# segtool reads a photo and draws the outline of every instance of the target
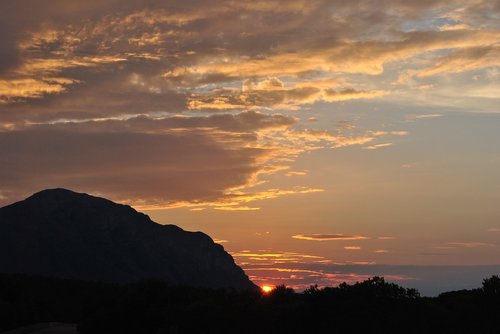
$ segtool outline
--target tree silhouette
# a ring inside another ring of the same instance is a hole
[[[484,279],[482,285],[482,290],[487,296],[492,297],[500,298],[500,277],[496,275],[494,275],[489,278]]]

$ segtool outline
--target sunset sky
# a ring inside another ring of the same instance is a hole
[[[479,287],[481,279],[500,270],[500,0],[429,1],[425,0],[321,1],[309,0],[267,1],[20,0],[0,2],[0,207],[46,188],[63,187],[100,196],[131,205],[160,224],[175,224],[187,230],[202,230],[224,246],[257,285],[287,284],[299,290],[314,283],[322,286],[355,281],[377,274],[407,286],[415,286],[430,294],[447,288],[444,284],[455,282],[457,287]]]

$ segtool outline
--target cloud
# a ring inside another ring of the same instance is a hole
[[[358,236],[339,234],[308,234],[304,235],[300,234],[301,235],[295,235],[291,238],[303,240],[318,241],[342,241],[361,240],[365,240],[370,238],[363,236]]]
[[[457,50],[439,58],[435,64],[430,67],[420,70],[417,75],[421,77],[425,77],[440,74],[458,73],[472,70],[476,70],[488,67],[496,66],[500,66],[500,46],[494,45],[490,45],[486,46],[482,46],[466,48]]]
[[[343,101],[357,99],[365,99],[379,97],[388,94],[388,92],[379,90],[373,91],[361,91],[357,90],[350,88],[352,89],[346,89],[338,91],[332,90],[326,90],[324,94],[324,100],[329,102],[338,101]]]
[[[293,142],[308,145],[313,145],[316,147],[320,147],[321,143],[326,143],[325,147],[336,148],[345,147],[355,145],[362,145],[374,140],[374,138],[370,132],[355,136],[349,136],[339,133],[335,133],[325,130],[308,129],[304,130],[290,131],[285,132],[286,139]]]
[[[45,187],[63,186],[104,195],[142,207],[227,207],[253,207],[245,203],[294,194],[298,195],[323,191],[316,187],[295,186],[285,189],[268,188],[261,191],[250,189],[268,175],[287,169],[300,154],[312,150],[370,144],[382,133],[357,131],[346,122],[333,131],[308,127],[319,126],[320,122],[304,124],[292,112],[315,103],[343,103],[357,99],[390,99],[407,89],[404,85],[389,86],[385,77],[412,70],[409,80],[415,80],[420,87],[433,77],[464,70],[483,70],[496,64],[499,34],[492,16],[499,9],[487,1],[424,1],[388,0],[355,4],[340,0],[294,1],[148,1],[130,0],[46,1],[21,0],[0,2],[0,130],[2,203],[6,203]],[[474,88],[485,88],[479,80]],[[402,135],[386,132],[386,136]],[[278,109],[285,114],[271,112]]]
[[[186,106],[196,109],[216,109],[287,106],[318,101],[343,101],[348,99],[376,97],[388,93],[377,84],[371,89],[344,88],[346,81],[339,73],[381,74],[385,64],[439,51],[444,56],[431,58],[431,66],[421,72],[482,68],[495,59],[497,34],[487,17],[497,9],[485,3],[475,4],[441,1],[420,5],[394,0],[385,3],[392,8],[390,14],[374,3],[364,4],[362,8],[340,1],[295,1],[285,4],[271,1],[246,4],[230,1],[181,3],[152,1],[146,4],[135,0],[77,3],[64,4],[55,0],[46,2],[43,6],[33,1],[25,0],[15,4],[2,4],[2,56],[0,67],[6,75],[4,86],[11,87],[3,93],[3,103],[17,103],[23,101],[34,107],[40,105],[32,100],[55,94],[54,105],[60,108],[66,99],[62,96],[69,93],[79,109],[91,107],[82,105],[94,92],[105,98],[99,101],[111,107],[139,104],[133,89],[143,89],[140,112],[157,108],[163,99],[148,104],[147,97],[166,94],[171,98],[177,94],[177,107]],[[237,81],[245,87],[237,97],[227,91],[228,85]],[[209,95],[196,89],[224,83],[227,88],[211,89]],[[457,22],[452,28],[438,22],[441,17],[448,17]],[[329,87],[319,84],[326,76],[338,84]],[[21,95],[11,88],[20,82],[25,82]],[[276,84],[286,82],[286,77],[295,77],[295,82],[290,86]],[[408,20],[413,20],[414,29],[410,31],[404,28]],[[110,82],[103,78],[102,73],[117,78]],[[67,84],[54,83],[57,78],[65,79]],[[479,17],[483,18],[482,26],[473,22]],[[428,27],[429,21],[438,26],[433,30]],[[137,75],[142,80],[125,80]],[[128,87],[128,94],[118,94]],[[16,12],[15,19],[7,13]]]
[[[275,113],[267,114],[254,111],[246,111],[238,113],[219,113],[202,116],[172,115],[120,115],[101,118],[60,118],[35,122],[4,123],[0,133],[0,144],[3,154],[0,158],[3,168],[0,174],[4,196],[1,203],[7,203],[24,198],[28,195],[43,188],[58,186],[105,196],[117,201],[124,202],[142,210],[187,207],[191,208],[208,207],[229,211],[255,210],[259,207],[246,204],[291,195],[310,194],[324,191],[324,189],[297,185],[286,189],[270,188],[259,191],[251,191],[252,187],[262,182],[262,178],[288,168],[298,155],[306,151],[326,147],[342,147],[364,143],[373,139],[363,135],[359,137],[314,130],[293,130],[297,120],[293,117]]]
[[[430,114],[423,114],[413,115],[409,115],[405,118],[409,121],[413,121],[423,119],[423,120],[427,119],[431,119],[443,117],[445,115],[441,114],[434,113]]]
[[[292,118],[280,115],[266,115],[251,111],[232,115],[216,115],[195,117],[175,116],[155,119],[148,117],[135,117],[121,120],[115,119],[80,121],[74,120],[58,120],[51,123],[13,125],[0,131],[1,168],[0,175],[4,203],[18,199],[40,189],[56,186],[66,187],[109,196],[115,200],[124,201],[138,206],[155,205],[173,206],[180,203],[192,204],[208,202],[219,202],[225,206],[233,206],[238,203],[267,199],[289,194],[318,191],[301,187],[291,190],[270,189],[259,193],[245,193],[235,190],[251,183],[272,155],[272,150],[259,146],[257,130],[285,128],[294,122]]]
[[[263,265],[267,264],[271,265],[283,263],[308,263],[320,261],[324,260],[324,257],[315,255],[284,251],[253,251],[245,250],[247,251],[232,252],[231,254],[237,262],[246,261],[250,261],[253,263],[258,263],[259,265]]]
[[[375,136],[383,136],[387,135],[400,136],[407,136],[409,133],[406,131],[370,131],[369,133]]]
[[[495,245],[490,243],[478,242],[450,242],[447,244],[454,246],[470,248],[487,247],[495,247]]]
[[[216,57],[207,62],[191,66],[176,68],[164,74],[165,78],[180,81],[190,79],[190,85],[202,85],[210,77],[225,77],[224,81],[230,82],[239,80],[243,78],[274,77],[299,77],[308,73],[320,72],[331,73],[339,72],[344,73],[359,73],[375,75],[383,73],[384,64],[414,57],[423,53],[447,49],[455,49],[475,47],[494,44],[498,38],[498,33],[493,31],[415,31],[399,34],[400,38],[393,41],[354,41],[350,42],[335,40],[330,43],[314,44],[300,50],[292,52],[280,49],[281,53],[271,53],[265,56],[251,58],[247,57],[224,58],[220,60]],[[339,96],[334,93],[333,97]]]
[[[259,108],[276,109],[297,109],[299,105],[306,104],[310,104],[320,101],[325,101],[329,102],[373,98],[382,96],[388,93],[384,91],[362,91],[351,88],[336,90],[330,88],[338,86],[338,82],[334,80],[324,80],[302,81],[298,83],[287,85],[277,77],[269,77],[261,81],[257,81],[248,79],[243,81],[241,89],[233,87],[221,88],[215,88],[205,93],[196,93],[192,94],[188,103],[188,107],[193,110],[226,110]]]
[[[219,239],[215,238],[212,240],[216,243],[220,244],[222,243],[226,243],[230,241],[223,239]]]
[[[75,82],[71,80],[58,80],[53,78],[49,80],[24,79],[4,80],[0,80],[0,104],[6,103],[10,103],[13,101],[17,101],[28,98],[38,98],[48,94],[61,93],[66,90],[65,85]]]
[[[205,200],[213,200],[223,196],[227,188],[244,185],[258,169],[257,160],[265,156],[266,149],[240,147],[221,142],[209,134],[195,130],[158,134],[154,133],[75,131],[77,127],[67,126],[60,130],[38,128],[0,133],[1,166],[0,177],[4,189],[7,193],[12,192],[12,198],[25,196],[30,192],[56,185],[96,193],[111,194],[114,199],[136,202],[141,199],[148,200],[158,199],[167,202]]]
[[[352,250],[354,251],[361,250],[361,247],[357,246],[345,246],[344,249],[347,250],[351,251]]]
[[[214,207],[215,210],[228,211],[254,211],[259,210],[261,209],[257,207],[239,206],[221,206],[219,207]]]
[[[290,171],[288,172],[284,175],[289,177],[293,176],[302,176],[307,175],[307,172],[305,171]]]
[[[488,277],[498,272],[500,266],[430,266],[380,265],[374,264],[366,265],[309,263],[311,264],[296,264],[264,265],[257,263],[250,263],[241,265],[254,282],[261,282],[265,284],[275,285],[284,284],[300,291],[316,284],[320,287],[335,286],[343,282],[351,284],[363,281],[374,276],[381,276],[390,282],[394,282],[405,287],[417,288],[425,296],[435,296],[445,291],[475,288],[484,277]],[[446,284],[443,284],[443,277],[446,277]]]
[[[271,253],[267,255],[277,255],[276,257],[270,256],[264,260],[265,254],[261,257],[256,257],[252,258],[252,255],[261,255],[258,253],[248,252],[249,257],[240,257],[241,253],[232,253],[236,261],[245,271],[254,282],[260,282],[273,285],[285,284],[298,290],[302,290],[307,288],[312,285],[316,284],[321,287],[330,286],[335,286],[343,282],[352,283],[363,281],[375,275],[379,275],[384,276],[386,280],[401,282],[408,281],[413,279],[410,275],[406,274],[409,270],[403,266],[399,267],[379,266],[372,262],[368,261],[363,261],[348,263],[335,263],[331,261],[312,258],[301,258],[299,253],[296,259],[290,259],[290,261],[272,261],[275,259],[279,259],[281,252]]]
[[[384,147],[388,147],[393,145],[393,143],[379,143],[381,144],[370,145],[372,146],[363,147],[363,149],[370,150],[376,150]]]

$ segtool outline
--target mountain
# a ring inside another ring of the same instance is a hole
[[[188,232],[174,225],[161,225],[154,222],[146,215],[138,212],[129,206],[114,203],[108,200],[64,189],[51,189],[39,192],[22,201],[0,208],[0,272],[34,274],[86,280],[99,280],[115,282],[129,282],[147,278],[159,278],[173,284],[215,288],[252,289],[256,287],[221,245],[217,244],[206,234],[199,232]]]

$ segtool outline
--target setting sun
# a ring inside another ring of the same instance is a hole
[[[266,285],[265,285],[261,287],[262,291],[267,294],[268,293],[270,293],[273,289],[273,287]]]

